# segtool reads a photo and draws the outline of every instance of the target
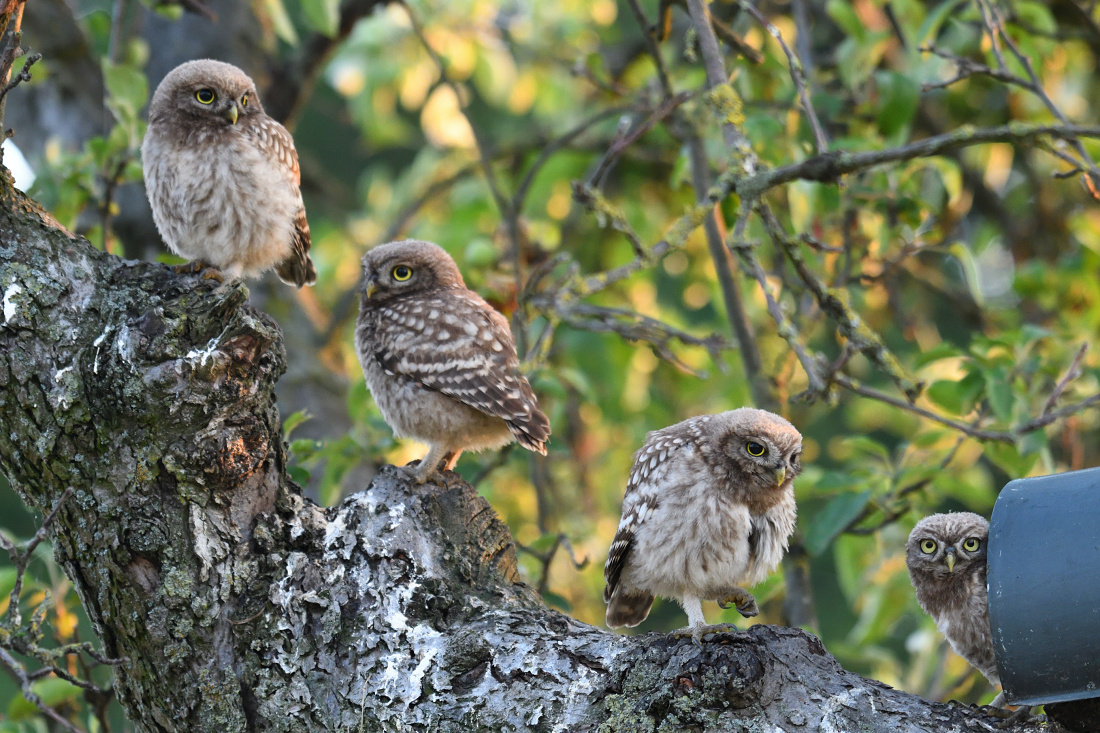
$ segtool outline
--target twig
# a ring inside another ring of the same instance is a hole
[[[817,150],[820,155],[828,150],[828,142],[826,134],[817,116],[807,90],[801,63],[784,40],[778,28],[773,24],[755,7],[745,0],[739,0],[740,7],[747,12],[771,34],[777,41],[787,58],[791,77],[804,110],[810,123],[814,136]]]
[[[692,97],[691,93],[681,92],[663,101],[661,105],[641,122],[635,125],[621,136],[617,136],[589,178],[590,185],[599,186],[607,172],[621,154],[643,135],[659,122],[664,121],[681,105]]]
[[[908,376],[897,357],[891,352],[880,335],[868,326],[850,304],[848,291],[840,288],[828,288],[805,263],[798,242],[789,238],[776,217],[769,211],[761,211],[761,218],[765,229],[773,241],[791,263],[799,277],[814,297],[822,311],[836,324],[838,332],[850,341],[856,349],[862,352],[882,371],[888,375],[911,400],[915,400],[924,388],[923,382],[915,381]],[[811,390],[824,388],[824,384],[811,378]]]
[[[653,60],[657,70],[658,79],[665,98],[673,97],[673,92],[669,76],[655,39],[648,19],[639,4],[638,0],[628,0],[628,4],[642,32],[650,56]]]
[[[768,312],[776,325],[777,334],[786,341],[798,359],[808,380],[811,393],[823,393],[827,386],[821,378],[812,355],[808,353],[801,341],[799,332],[783,313],[782,309],[771,292],[763,269],[755,255],[753,245],[747,242],[734,240],[729,243],[729,248],[738,255],[749,275],[755,278],[765,298]]]
[[[565,549],[571,562],[576,570],[582,570],[588,566],[590,559],[586,556],[578,561],[573,546],[565,533],[558,533],[549,548],[544,552],[540,552],[530,547],[517,542],[516,546],[519,551],[530,555],[538,560],[542,566],[539,580],[536,586],[539,594],[543,595],[548,591],[549,569],[559,549]]]
[[[1054,388],[1048,398],[1041,413],[1044,416],[1049,414],[1052,410],[1056,402],[1069,384],[1081,374],[1081,364],[1084,356],[1088,349],[1088,342],[1083,342],[1079,348],[1072,362]]]
[[[21,623],[21,616],[19,612],[19,600],[22,592],[23,578],[27,567],[37,546],[45,539],[49,527],[55,518],[62,505],[73,493],[74,488],[70,486],[62,494],[35,534],[21,552],[13,541],[6,537],[4,533],[0,531],[0,548],[8,552],[11,561],[16,571],[16,578],[9,599],[9,607],[7,612],[8,622],[13,628]]]
[[[935,156],[961,148],[992,143],[1028,143],[1047,136],[1067,140],[1080,137],[1100,138],[1100,126],[1036,124],[1011,123],[1007,125],[991,128],[961,127],[953,131],[896,147],[879,150],[858,152],[836,151],[810,157],[795,164],[760,171],[737,182],[734,188],[743,198],[756,198],[774,187],[796,180],[834,182],[844,175],[889,163]]]
[[[8,652],[0,647],[0,662],[11,671],[19,683],[24,698],[31,703],[44,715],[66,730],[76,733],[82,733],[81,729],[76,727],[49,706],[45,705],[39,696],[34,692],[31,680],[20,663],[15,660]]]

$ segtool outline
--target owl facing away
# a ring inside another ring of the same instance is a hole
[[[956,653],[981,672],[993,686],[1000,684],[995,658],[989,617],[986,576],[989,523],[982,517],[969,511],[929,515],[918,522],[907,539],[906,562],[919,604],[933,619]]]
[[[142,160],[147,193],[157,229],[171,251],[194,262],[195,270],[208,264],[230,277],[255,276],[273,267],[282,281],[298,286],[314,284],[317,273],[309,256],[310,234],[300,189],[300,171],[293,141],[286,128],[265,114],[252,80],[241,69],[223,62],[206,59],[187,62],[172,70],[157,87],[150,105],[148,130],[142,145]]]
[[[622,516],[605,565],[606,622],[609,627],[636,626],[647,618],[655,596],[678,599],[688,616],[689,626],[684,630],[698,642],[706,632],[729,629],[729,625],[706,626],[701,600],[717,600],[721,606],[735,605],[743,616],[755,616],[758,611],[754,596],[743,587],[759,583],[778,567],[795,526],[796,508],[792,483],[801,470],[802,435],[784,418],[760,409],[742,408],[718,414],[698,416],[649,434],[634,458],[623,502]]]
[[[544,454],[551,429],[526,378],[520,373],[518,357],[507,320],[466,286],[455,263],[443,249],[429,242],[406,240],[378,246],[363,256],[359,314],[356,323],[356,349],[369,389],[383,417],[396,434],[429,444],[429,450],[413,477],[422,484],[434,474],[441,460],[451,470],[463,451],[501,447],[515,440],[528,449]]]

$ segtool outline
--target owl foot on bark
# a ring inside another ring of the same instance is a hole
[[[998,728],[1005,729],[1013,727],[1020,723],[1028,722],[1034,720],[1045,719],[1045,716],[1037,715],[1032,714],[1033,707],[1029,706],[1020,706],[1014,710],[1010,710],[1004,707],[995,707],[993,704],[979,707],[984,713],[992,716],[1004,719],[996,725]]]
[[[677,639],[690,637],[696,646],[701,646],[703,637],[708,634],[712,634],[727,633],[738,629],[733,623],[720,623],[716,624],[691,626],[684,627],[670,632],[670,636]]]
[[[200,260],[194,260],[190,262],[172,267],[173,271],[177,274],[188,274],[201,273],[202,279],[209,279],[221,283],[225,283],[225,276],[221,271],[206,263]]]
[[[748,618],[758,615],[759,610],[754,596],[748,591],[739,587],[735,587],[730,591],[722,595],[717,601],[718,605],[724,609],[734,606],[742,616]]]

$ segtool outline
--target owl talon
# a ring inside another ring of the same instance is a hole
[[[718,605],[724,609],[734,606],[742,616],[747,618],[757,616],[759,611],[755,598],[751,593],[744,589],[740,588],[736,588],[728,594],[717,600]]]
[[[979,708],[984,714],[1002,719],[997,725],[998,728],[1009,728],[1021,723],[1035,719],[1044,717],[1046,716],[1032,716],[1033,707],[1024,705],[1013,710],[1000,707],[995,707],[991,705],[979,706]]]

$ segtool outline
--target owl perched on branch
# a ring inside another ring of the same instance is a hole
[[[226,63],[206,59],[183,63],[168,74],[155,91],[150,105],[148,130],[142,145],[143,169],[148,196],[157,228],[171,252],[194,261],[190,268],[197,271],[208,265],[231,277],[255,276],[273,267],[282,281],[298,286],[313,284],[317,274],[309,256],[310,234],[300,190],[300,171],[292,138],[285,128],[265,114],[253,82],[241,69]]]
[[[967,511],[932,515],[919,520],[909,536],[906,549],[906,562],[919,604],[933,619],[956,653],[981,672],[993,686],[1000,684],[995,658],[989,617],[986,576],[989,523],[981,516]]]
[[[758,611],[754,596],[742,586],[759,583],[778,567],[795,526],[796,509],[792,483],[801,470],[802,435],[785,419],[762,409],[743,408],[718,414],[699,416],[649,434],[635,457],[623,502],[622,516],[606,562],[604,599],[607,604],[606,622],[609,627],[638,626],[648,615],[655,596],[678,599],[688,616],[689,626],[677,633],[689,632],[698,643],[704,633],[729,629],[729,624],[706,626],[700,601],[716,599],[723,608],[732,603],[744,617],[755,616]]]
[[[442,248],[427,242],[408,240],[378,246],[364,255],[360,305],[356,326],[356,347],[368,387],[387,424],[399,435],[426,443],[431,447],[414,475],[418,484],[429,480],[442,460],[446,469],[452,469],[463,451],[501,447],[515,440],[528,449],[545,455],[550,427],[527,380],[520,372],[516,350],[507,320],[466,286],[455,263]]]

